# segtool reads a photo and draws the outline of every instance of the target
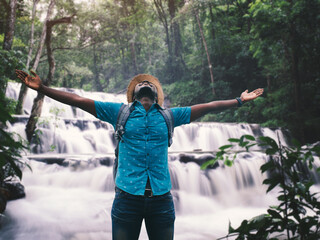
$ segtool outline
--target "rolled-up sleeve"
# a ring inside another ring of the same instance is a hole
[[[188,124],[190,123],[191,111],[191,107],[178,107],[174,108],[171,108],[172,112],[173,112],[174,122],[174,127],[176,127],[184,124]]]
[[[121,103],[107,102],[95,101],[95,107],[98,120],[99,119],[103,121],[107,122],[111,124],[115,127],[115,125],[117,121],[117,117],[122,104],[124,103]]]

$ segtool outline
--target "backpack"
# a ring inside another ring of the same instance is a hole
[[[113,179],[115,180],[116,175],[118,166],[118,162],[119,144],[125,131],[125,125],[129,117],[129,116],[134,109],[134,103],[127,104],[129,105],[123,104],[121,107],[118,114],[115,132],[116,145],[115,154],[115,158],[113,166]],[[172,110],[168,108],[163,109],[159,107],[159,111],[163,117],[166,123],[168,130],[168,147],[170,147],[172,143],[172,140],[174,128],[174,120]]]

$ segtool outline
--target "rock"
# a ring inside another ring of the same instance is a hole
[[[1,214],[5,211],[7,203],[8,195],[9,195],[9,191],[5,188],[0,187],[0,214]]]
[[[109,166],[113,166],[114,161],[115,157],[116,156],[111,156],[113,157],[104,157],[98,158],[100,162],[101,165]]]
[[[179,157],[179,161],[185,163],[192,162],[196,163],[201,166],[204,163],[214,158],[214,155],[212,154],[180,154]],[[219,165],[219,163],[217,161],[213,166],[209,166],[208,169],[214,169],[218,167]]]
[[[21,183],[17,182],[7,182],[9,183],[5,183],[4,186],[8,191],[9,193],[7,199],[8,200],[14,200],[18,199],[23,198],[26,196],[24,187]]]

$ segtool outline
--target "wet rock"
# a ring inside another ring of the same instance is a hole
[[[4,212],[6,208],[8,196],[9,195],[9,191],[6,188],[0,187],[0,214]]]
[[[25,191],[25,189],[23,185],[19,182],[7,182],[9,183],[5,183],[4,186],[8,191],[9,192],[7,198],[7,200],[14,200],[18,199],[23,198],[26,196]]]
[[[54,157],[46,157],[40,158],[42,157],[34,158],[30,158],[30,160],[33,160],[46,163],[47,164],[54,164],[63,165],[64,160],[65,162],[65,157],[58,157],[52,156]]]
[[[192,162],[196,163],[201,166],[201,165],[210,160],[214,158],[214,155],[212,154],[180,154],[179,157],[179,161],[185,163]],[[214,169],[218,167],[219,165],[219,163],[217,162],[212,166],[207,167],[210,169]]]
[[[113,166],[114,161],[115,157],[114,156],[110,157],[106,157],[108,156],[99,158],[99,161],[101,165],[109,166]]]
[[[25,196],[24,186],[21,183],[17,182],[10,182],[8,183],[4,183],[2,188],[1,186],[0,188],[0,214],[1,214],[5,211],[7,203],[7,201],[12,200],[21,199],[19,198],[24,198]]]

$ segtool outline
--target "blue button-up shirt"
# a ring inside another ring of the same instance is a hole
[[[168,131],[166,123],[158,108],[161,107],[157,104],[153,104],[147,112],[140,102],[136,102],[133,112],[130,115],[125,126],[125,132],[119,145],[118,168],[115,182],[117,187],[133,195],[144,195],[145,187],[149,176],[152,191],[154,195],[161,195],[167,192],[171,189],[171,183],[168,165]],[[119,111],[122,103],[101,102],[95,101],[96,114],[98,118],[111,124],[115,127]],[[190,123],[191,107],[172,108],[174,120],[174,127],[184,124]]]

